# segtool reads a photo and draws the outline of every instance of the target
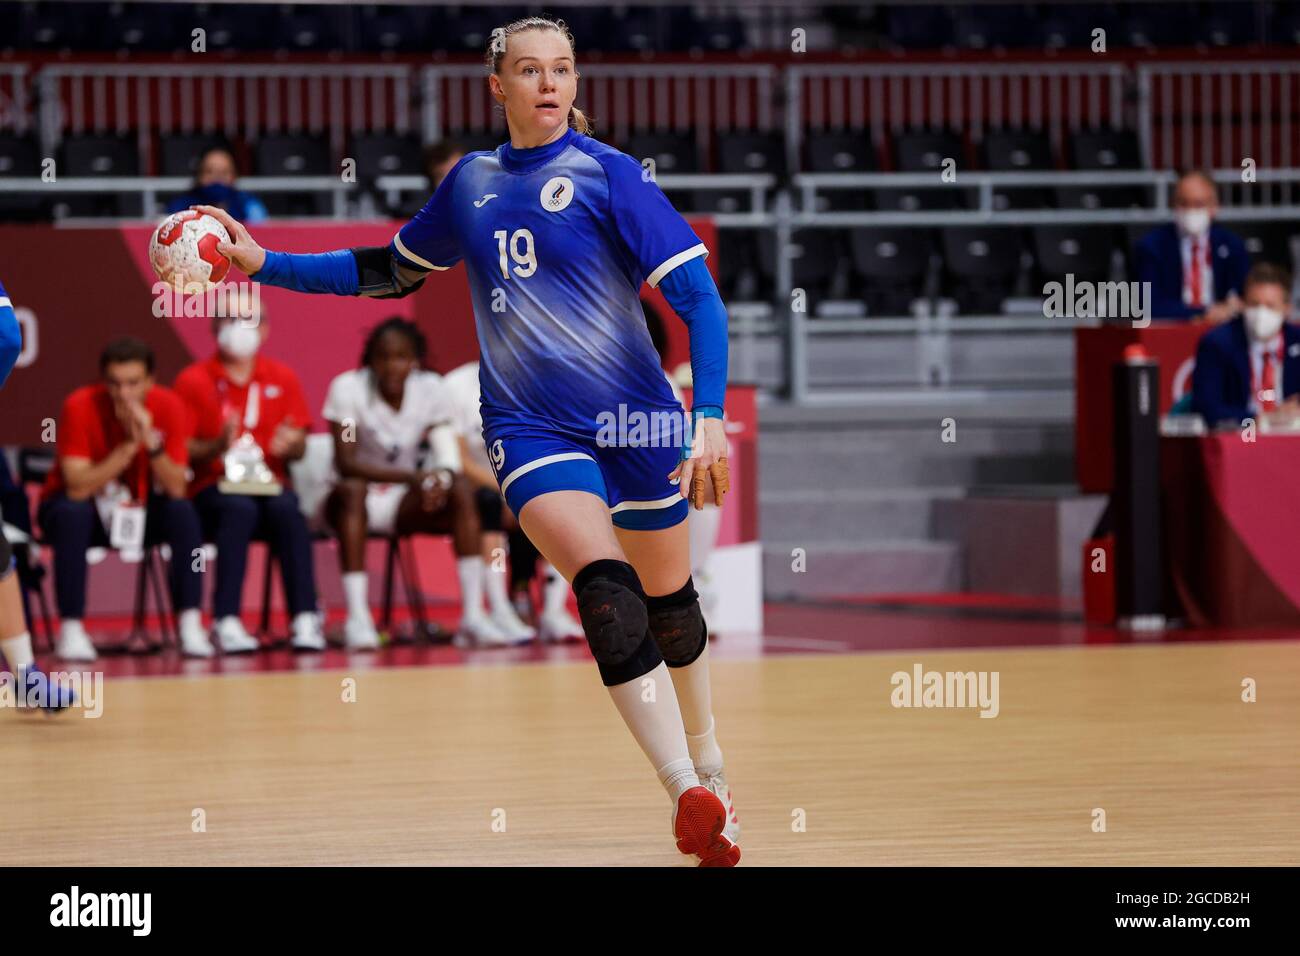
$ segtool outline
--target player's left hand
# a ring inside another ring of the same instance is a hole
[[[681,494],[697,510],[701,510],[708,497],[707,490],[711,484],[714,499],[720,508],[723,503],[724,494],[729,490],[728,445],[722,419],[702,418],[696,424],[690,457],[682,461],[668,476],[669,480],[679,481]]]

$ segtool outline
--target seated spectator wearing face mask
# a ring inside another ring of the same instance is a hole
[[[1286,422],[1300,417],[1300,337],[1300,326],[1286,321],[1291,313],[1289,274],[1282,268],[1262,262],[1250,271],[1245,282],[1245,313],[1205,333],[1198,346],[1193,377],[1193,408],[1212,427],[1228,420],[1238,427],[1243,419],[1254,417],[1272,422]]]
[[[190,365],[177,376],[174,388],[190,411],[193,429],[188,451],[194,476],[188,489],[201,519],[206,539],[218,545],[213,615],[216,640],[227,654],[256,650],[260,644],[246,631],[239,614],[249,544],[257,533],[269,542],[280,563],[286,600],[292,620],[292,646],[300,650],[323,650],[325,645],[319,622],[310,535],[295,492],[289,486],[286,464],[304,456],[310,416],[298,375],[286,365],[257,353],[269,332],[264,313],[248,318],[215,318],[212,323],[218,350],[208,359]],[[242,493],[232,489],[229,479],[238,478],[239,461],[260,456],[280,487],[273,493]]]
[[[196,168],[195,184],[190,191],[170,202],[167,208],[169,214],[185,210],[194,205],[211,205],[225,210],[236,220],[246,223],[256,223],[267,219],[267,211],[263,203],[254,196],[235,187],[238,173],[234,157],[230,151],[223,147],[212,147],[202,155]]]
[[[1221,323],[1237,314],[1241,307],[1240,295],[1250,263],[1244,243],[1238,236],[1212,221],[1218,210],[1217,187],[1207,174],[1198,169],[1181,173],[1176,185],[1173,199],[1175,222],[1157,227],[1141,239],[1136,248],[1137,280],[1151,283],[1151,317],[1155,319]]]

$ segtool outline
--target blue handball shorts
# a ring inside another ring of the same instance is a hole
[[[614,526],[632,530],[657,530],[675,526],[687,517],[688,504],[681,496],[678,484],[667,479],[682,458],[682,448],[659,446],[601,446],[594,437],[579,437],[570,433],[530,426],[511,425],[495,429],[485,428],[484,442],[501,490],[511,510],[518,516],[527,501],[551,491],[570,490],[587,491],[600,497],[608,504]]]

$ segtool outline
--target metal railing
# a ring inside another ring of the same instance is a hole
[[[1063,148],[1066,133],[1086,128],[1122,128],[1128,72],[1124,66],[1100,63],[997,63],[982,62],[959,64],[932,63],[815,65],[790,67],[786,71],[786,143],[790,168],[797,170],[806,130],[843,129],[868,129],[878,150],[884,147],[886,133],[923,130],[952,130],[966,133],[978,144],[987,129],[1031,129],[1045,132],[1058,152]]]
[[[1240,167],[1244,159],[1253,157],[1258,167],[1293,167],[1300,158],[1294,154],[1296,130],[1295,106],[1300,105],[1300,61],[1251,61],[1237,62],[1159,62],[1142,64],[1136,67],[1137,125],[1148,166]]]
[[[578,106],[590,115],[602,136],[619,143],[640,132],[676,132],[693,134],[704,156],[711,152],[714,134],[735,129],[769,131],[779,128],[777,97],[779,69],[769,64],[704,65],[700,64],[582,63]],[[500,133],[504,139],[504,120],[487,89],[485,68],[480,64],[423,67],[420,82],[423,98],[422,127],[427,142],[454,132],[474,134]]]
[[[952,181],[943,181],[938,173],[852,173],[796,174],[791,182],[800,200],[800,210],[793,215],[795,226],[1001,225],[1110,224],[1163,221],[1170,217],[1170,198],[1179,174],[1172,170],[1139,170],[1131,171],[1082,171],[958,172]],[[1288,217],[1300,217],[1300,206],[1292,204],[1292,191],[1268,188],[1300,184],[1300,169],[1266,169],[1254,171],[1251,183],[1243,183],[1241,169],[1211,170],[1213,181],[1226,187],[1256,187],[1244,190],[1244,198],[1255,197],[1261,201],[1236,203],[1236,194],[1227,188],[1217,217],[1225,221]],[[1143,187],[1154,192],[1154,205],[1145,209],[1105,209],[1057,208],[1037,210],[995,208],[995,194],[999,187],[1008,189],[1074,187],[1114,188],[1127,186]],[[852,212],[816,211],[820,191],[868,190],[954,190],[978,196],[976,208],[958,210],[890,212]]]
[[[156,219],[163,214],[161,196],[165,194],[184,194],[193,188],[193,180],[189,177],[65,177],[46,182],[36,178],[23,179],[0,177],[0,195],[41,195],[53,197],[72,194],[114,194],[141,197],[144,219]],[[348,218],[347,199],[359,189],[355,183],[346,183],[336,176],[263,177],[252,176],[240,178],[240,189],[253,193],[312,195],[328,194],[331,198],[331,212],[327,218],[343,220]]]
[[[65,134],[97,133],[136,134],[142,170],[148,170],[151,133],[217,133],[251,140],[268,133],[304,131],[325,137],[336,155],[341,154],[349,133],[392,130],[403,133],[416,128],[411,96],[412,69],[401,65],[204,65],[53,65],[43,67],[37,75],[41,148],[51,156]]]
[[[0,130],[11,129],[19,135],[25,135],[32,123],[30,100],[30,80],[28,67],[24,64],[0,64]]]

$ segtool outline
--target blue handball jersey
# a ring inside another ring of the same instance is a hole
[[[648,331],[638,294],[643,280],[654,286],[673,268],[709,251],[635,159],[571,129],[555,142],[531,149],[515,149],[506,144],[491,152],[471,152],[443,179],[429,203],[395,236],[390,249],[398,259],[420,269],[447,269],[464,259],[469,280],[481,353],[480,382],[484,428],[536,426],[587,436],[598,432],[597,416],[603,413],[673,411],[681,408],[670,390]]]

